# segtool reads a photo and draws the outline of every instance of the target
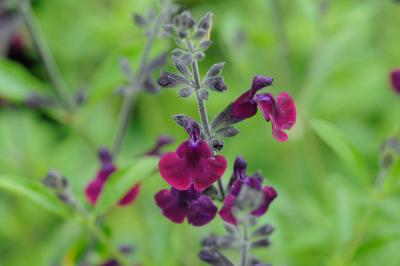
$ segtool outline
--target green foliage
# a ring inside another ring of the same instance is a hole
[[[221,0],[217,1],[179,1],[197,17],[210,10],[214,13],[212,43],[199,67],[203,77],[210,65],[224,61],[224,76],[228,89],[224,94],[210,93],[207,107],[210,119],[249,87],[254,74],[274,76],[274,86],[268,89],[273,95],[285,90],[293,95],[298,109],[299,119],[294,129],[289,132],[289,143],[277,143],[271,136],[271,125],[263,120],[260,114],[236,126],[241,134],[226,140],[222,154],[227,157],[229,164],[225,179],[232,173],[232,161],[238,154],[245,157],[252,172],[261,169],[269,184],[277,188],[279,196],[262,221],[274,224],[277,229],[273,235],[271,248],[258,252],[261,259],[276,265],[381,265],[396,266],[400,264],[398,223],[400,219],[398,208],[400,196],[400,160],[387,170],[382,193],[377,193],[374,179],[380,172],[378,161],[379,145],[399,127],[399,97],[389,87],[388,72],[400,62],[399,42],[400,6],[391,0],[347,1],[266,0],[244,1]],[[76,265],[89,243],[89,231],[75,221],[68,207],[39,182],[49,169],[58,169],[69,181],[71,190],[85,207],[84,187],[95,176],[98,165],[96,154],[100,146],[111,147],[123,98],[115,93],[115,89],[126,82],[118,66],[119,57],[126,57],[134,69],[139,64],[145,38],[144,32],[132,25],[131,12],[142,13],[159,1],[135,0],[84,0],[35,0],[34,13],[64,78],[71,96],[79,89],[88,91],[88,101],[71,115],[59,110],[29,109],[22,104],[32,92],[54,95],[53,84],[35,75],[40,68],[31,70],[13,61],[0,58],[0,97],[13,104],[0,108],[0,264],[10,266],[26,265],[39,266],[57,263]],[[107,213],[104,225],[115,246],[125,243],[133,244],[138,248],[132,259],[141,265],[203,265],[197,258],[201,236],[223,229],[219,218],[206,227],[194,228],[186,224],[176,225],[164,218],[154,202],[154,194],[167,185],[156,173],[157,158],[137,158],[153,144],[158,134],[170,134],[176,138],[177,145],[187,138],[186,133],[172,122],[171,116],[181,113],[198,118],[194,100],[178,98],[176,89],[164,89],[157,95],[139,94],[135,105],[134,114],[118,163],[119,170],[111,176],[97,205],[90,214]],[[142,182],[142,192],[133,206],[121,209],[114,206],[135,182]],[[92,260],[99,265],[111,255],[104,248],[96,246]],[[158,39],[150,57],[168,49],[168,41]],[[29,52],[33,55],[34,47],[22,25],[21,31]],[[369,208],[374,209],[364,226],[364,220]],[[131,162],[123,166],[119,162]]]
[[[0,97],[11,101],[15,101],[20,102],[25,100],[31,93],[36,92],[43,92],[47,89],[47,85],[46,85],[30,73],[25,68],[18,64],[4,59],[0,59]]]
[[[64,204],[42,184],[40,183],[22,179],[23,178],[12,176],[0,176],[0,188],[15,194],[19,195],[28,202],[32,202],[53,213],[60,216],[67,217],[69,214],[69,212],[65,204]]]
[[[350,169],[359,179],[360,183],[363,185],[367,185],[369,180],[368,179],[368,173],[360,152],[349,140],[342,131],[333,124],[326,121],[320,120],[311,120],[311,125],[317,134],[338,156]]]

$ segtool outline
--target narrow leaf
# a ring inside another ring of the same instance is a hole
[[[33,202],[39,206],[55,214],[66,218],[69,214],[69,212],[66,205],[61,202],[51,191],[39,182],[35,182],[21,178],[22,177],[0,175],[0,188],[5,190],[19,195],[27,200],[26,203],[29,204]]]
[[[362,184],[366,185],[368,181],[368,173],[359,151],[340,129],[333,124],[329,122],[315,119],[311,122],[311,126],[319,137],[327,144],[346,165],[358,178]]]

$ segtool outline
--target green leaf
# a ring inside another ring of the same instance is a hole
[[[23,101],[34,91],[42,91],[42,92],[46,90],[46,86],[22,66],[18,64],[4,59],[0,59],[0,96],[13,101]]]
[[[0,175],[0,188],[19,195],[29,201],[27,203],[33,202],[45,209],[55,214],[64,217],[68,217],[69,213],[66,205],[61,202],[58,198],[45,187],[41,183],[23,179],[24,178],[13,176],[8,176]]]
[[[138,159],[131,165],[127,167],[117,171],[111,175],[108,182],[107,182],[98,202],[96,208],[96,212],[100,214],[106,211],[111,207],[117,204],[118,201],[132,188],[134,184],[141,181],[145,178],[153,174],[156,170],[159,158],[155,157],[144,157]]]
[[[354,145],[340,129],[333,124],[329,122],[322,120],[316,119],[311,120],[311,126],[316,133],[336,154],[356,176],[363,185],[368,185],[368,172],[366,168],[365,164],[358,149]]]
[[[384,192],[388,194],[400,188],[400,158],[397,159],[397,160],[388,171],[386,178],[386,180],[384,183]]]

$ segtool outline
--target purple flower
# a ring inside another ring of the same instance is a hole
[[[396,68],[398,69],[394,69],[391,73],[391,83],[394,90],[398,93],[400,93],[400,68]]]
[[[238,98],[231,104],[230,119],[232,123],[236,123],[254,116],[257,112],[257,108],[260,109],[266,121],[271,121],[272,125],[272,132],[274,137],[279,141],[287,141],[288,137],[284,131],[289,129],[296,123],[296,108],[292,98],[287,92],[280,93],[276,99],[272,94],[268,93],[256,95],[257,91],[267,86],[272,85],[273,80],[272,78],[256,75],[253,80],[252,87]]]
[[[227,222],[233,224],[237,224],[237,219],[234,213],[234,209],[238,203],[238,198],[240,193],[244,186],[247,186],[253,190],[262,193],[263,197],[261,203],[257,207],[250,211],[250,215],[257,217],[264,215],[267,211],[271,202],[277,197],[277,193],[273,187],[266,186],[262,187],[263,178],[259,177],[249,176],[246,175],[247,164],[245,160],[241,157],[237,157],[234,166],[234,170],[230,192],[226,197],[222,208],[219,213],[222,219]]]
[[[85,190],[86,197],[90,204],[94,205],[97,201],[109,176],[117,169],[113,162],[111,153],[103,148],[99,150],[99,158],[101,162],[101,167],[96,176],[92,181],[90,181]]]
[[[198,191],[193,186],[186,190],[179,190],[172,188],[169,190],[165,189],[158,192],[155,196],[156,203],[162,210],[164,216],[176,223],[182,223],[186,217],[189,223],[195,226],[202,226],[210,222],[215,216],[217,212],[217,208],[209,197]]]
[[[137,198],[140,192],[141,187],[141,183],[137,183],[125,194],[118,203],[119,206],[121,207],[129,205],[134,202]]]
[[[201,191],[209,187],[223,175],[227,167],[227,163],[224,157],[219,155],[214,156],[210,147],[201,137],[200,129],[197,123],[193,123],[189,129],[190,140],[184,142],[177,148],[176,152],[168,152],[162,156],[159,162],[159,171],[162,177],[173,187],[178,190],[188,190],[193,185],[195,190]]]
[[[85,190],[85,194],[87,199],[90,204],[95,205],[98,199],[101,194],[106,183],[111,174],[115,172],[117,169],[113,162],[113,157],[111,153],[105,148],[101,148],[98,155],[101,163],[101,167],[97,174],[95,178],[88,183]],[[137,183],[122,197],[118,203],[120,207],[126,206],[134,202],[138,195],[140,191],[140,183]]]

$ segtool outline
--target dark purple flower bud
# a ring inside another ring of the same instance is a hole
[[[252,234],[253,237],[266,236],[267,236],[271,235],[274,231],[275,230],[273,226],[270,224],[266,224],[262,226],[255,230]]]
[[[212,18],[213,14],[212,12],[208,12],[200,19],[198,23],[197,28],[207,31],[207,32],[210,31],[212,24]]]
[[[109,260],[101,264],[100,266],[121,266],[119,262],[115,259],[109,259]]]
[[[54,189],[58,188],[60,175],[59,173],[53,170],[51,171],[49,171],[47,175],[43,181],[43,184],[48,187]]]
[[[65,192],[59,192],[58,191],[57,196],[60,200],[66,204],[72,204],[72,200],[69,194]]]
[[[146,78],[143,84],[143,88],[146,92],[154,94],[158,92],[159,90],[159,89],[156,85],[151,78],[147,77],[149,78]]]
[[[212,78],[210,78],[204,81],[204,85],[205,85],[209,88],[215,91],[222,92],[226,90],[227,90],[227,88],[224,81],[223,77],[219,76]]]
[[[146,18],[141,15],[137,14],[133,14],[133,19],[134,23],[138,26],[143,27],[147,24]]]
[[[400,68],[396,69],[394,69],[391,73],[391,83],[394,90],[398,93],[400,93]]]
[[[127,244],[122,244],[120,245],[119,245],[118,249],[121,253],[126,254],[130,254],[134,252],[135,251],[135,247],[131,245]]]
[[[195,22],[191,15],[190,11],[184,11],[181,15],[181,23],[183,28],[188,29],[192,28],[194,26]]]
[[[182,115],[175,115],[173,118],[177,124],[183,127],[188,134],[190,134],[195,124],[197,124],[197,122],[193,119],[185,115],[181,114]],[[198,125],[197,126],[198,128]]]
[[[75,97],[75,101],[78,106],[79,106],[86,102],[87,98],[87,92],[83,90],[79,90],[78,93],[76,93]]]
[[[161,156],[163,153],[161,151],[162,148],[167,145],[171,144],[174,140],[172,137],[165,135],[160,135],[158,138],[157,142],[154,147],[147,152],[146,155],[155,156]]]
[[[32,108],[39,108],[53,105],[54,103],[53,99],[51,97],[47,96],[40,95],[36,93],[31,93],[26,100],[26,105]]]
[[[187,190],[178,190],[172,187],[169,191],[165,189],[158,192],[155,196],[156,203],[162,210],[165,217],[176,223],[182,223],[186,217],[189,223],[195,226],[202,226],[210,222],[215,216],[217,212],[217,208],[209,197],[202,194],[192,187]]]
[[[267,239],[260,239],[262,240],[253,241],[255,242],[251,243],[251,247],[253,248],[262,247],[266,247],[270,246],[270,241]]]
[[[176,85],[185,84],[190,85],[190,81],[188,80],[183,76],[173,73],[164,71],[161,76],[158,80],[158,84],[162,87],[168,88],[178,86]]]
[[[221,139],[217,138],[213,138],[211,141],[211,145],[214,151],[221,151],[223,149],[224,145],[224,141]]]
[[[214,248],[206,248],[208,247],[204,248],[199,252],[199,258],[203,261],[213,266],[234,266],[234,264],[227,258],[224,255]]]
[[[48,187],[55,190],[59,191],[63,191],[67,189],[68,185],[68,180],[57,171],[53,170],[50,170],[47,175],[43,181],[43,184]]]
[[[102,164],[105,164],[112,163],[113,159],[113,157],[109,150],[103,147],[99,149],[98,156]]]

